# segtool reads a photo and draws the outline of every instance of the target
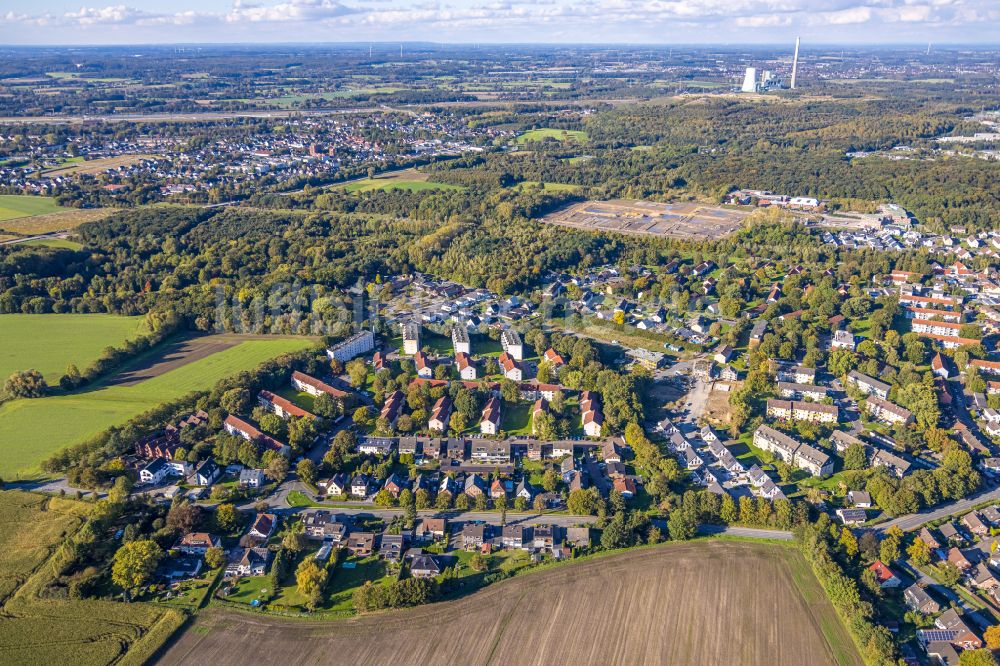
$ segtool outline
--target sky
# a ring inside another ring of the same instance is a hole
[[[893,43],[992,44],[1000,43],[1000,0],[124,0],[0,0],[0,45],[29,44],[124,44],[415,41],[450,43],[563,43],[670,44],[781,43],[801,35],[804,43],[884,45]]]

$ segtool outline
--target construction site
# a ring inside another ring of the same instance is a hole
[[[543,222],[579,229],[648,235],[675,238],[715,239],[729,234],[737,229],[749,212],[694,202],[666,203],[632,200],[584,201],[542,217]]]

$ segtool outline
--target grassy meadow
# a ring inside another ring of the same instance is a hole
[[[588,141],[588,136],[586,132],[579,130],[566,130],[555,128],[539,128],[526,131],[517,137],[517,141],[520,145],[532,141],[541,141],[547,139],[553,139],[559,141],[581,143]]]
[[[313,344],[309,339],[282,338],[271,340],[252,339],[132,386],[95,385],[75,393],[28,400],[15,400],[0,406],[0,478],[10,479],[20,476],[38,476],[40,462],[63,448],[87,440],[110,426],[126,421],[162,403],[177,399],[190,392],[210,389],[218,380],[245,370],[249,370],[282,353],[301,350]]]
[[[95,600],[62,600],[42,598],[38,594],[59,571],[63,555],[57,548],[65,538],[78,530],[90,509],[90,505],[72,500],[46,497],[19,491],[1,491],[0,496],[0,602],[4,619],[0,624],[0,663],[30,666],[67,663],[83,666],[144,664],[183,622],[184,616],[176,610],[141,603],[125,604]]]
[[[367,179],[354,181],[344,186],[344,190],[349,193],[359,193],[377,190],[387,191],[392,190],[403,190],[411,192],[416,192],[434,190],[449,190],[464,189],[455,184],[431,182],[426,180],[408,179],[404,177],[387,177],[377,176],[373,179]]]
[[[137,335],[142,324],[142,317],[128,317],[100,314],[0,314],[0,338],[4,343],[0,350],[0,381],[4,380],[12,373],[20,370],[35,369],[42,373],[50,384],[56,383],[71,362],[82,369],[99,356],[107,346],[119,346],[127,340]]]
[[[0,221],[47,214],[58,212],[64,209],[57,204],[55,198],[26,195],[0,195]]]

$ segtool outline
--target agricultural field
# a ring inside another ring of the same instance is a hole
[[[428,181],[428,175],[412,169],[408,169],[379,175],[372,179],[365,178],[351,181],[341,186],[343,190],[349,193],[359,193],[377,190],[402,190],[414,192],[433,190],[450,190],[465,189],[458,185]]]
[[[88,505],[72,500],[53,498],[13,490],[0,492],[0,609],[4,618],[0,625],[0,663],[33,666],[67,663],[83,666],[103,666],[114,663],[127,665],[144,663],[182,624],[184,616],[177,611],[140,603],[126,605],[114,602],[41,599],[37,594],[58,571],[60,554],[57,548],[65,538],[78,530],[90,509]]]
[[[59,176],[84,175],[98,175],[109,169],[115,169],[135,165],[147,159],[155,159],[155,155],[121,155],[121,156],[102,158],[71,163],[44,171],[44,175],[51,178]]]
[[[565,142],[582,143],[588,141],[588,136],[585,131],[575,130],[566,130],[554,128],[540,128],[526,131],[517,137],[517,144],[523,144],[533,141],[542,141],[546,139],[551,139]]]
[[[95,209],[57,208],[57,212],[53,212],[9,219],[0,218],[0,230],[21,236],[26,236],[73,229],[84,223],[103,219],[115,211],[109,208]]]
[[[101,351],[109,346],[118,346],[139,333],[144,318],[97,314],[0,314],[0,338],[5,342],[0,349],[0,380],[4,380],[15,371],[35,369],[42,373],[50,384],[54,384],[65,372],[68,365],[74,362],[81,370],[100,355]]]
[[[26,195],[0,195],[0,222],[20,218],[49,214],[65,210],[57,204],[55,198]],[[10,230],[5,224],[2,228]]]
[[[225,346],[222,350],[203,357],[182,359],[167,358],[164,364],[150,364],[147,356],[135,362],[148,368],[142,372],[149,377],[138,382],[118,381],[122,375],[130,376],[131,368],[106,381],[71,394],[8,402],[0,406],[0,442],[4,452],[0,457],[0,478],[33,477],[39,474],[39,464],[58,450],[93,437],[111,425],[123,422],[162,403],[177,399],[191,392],[209,389],[220,379],[254,367],[283,353],[304,349],[314,343],[307,338],[274,338],[270,339],[249,339]],[[162,353],[162,349],[149,354]]]
[[[657,547],[589,559],[515,577],[458,600],[425,607],[339,621],[297,622],[285,619],[235,615],[219,608],[203,612],[169,649],[159,663],[170,665],[205,663],[241,666],[246,657],[241,648],[252,641],[257,660],[289,664],[310,663],[334,653],[342,663],[387,663],[403,652],[413,664],[462,663],[586,663],[755,664],[773,666],[860,666],[862,662],[844,628],[801,555],[790,546],[734,541],[668,543]],[[718,633],[718,627],[726,627],[727,640],[704,640]],[[441,641],[440,627],[462,627]],[[614,630],[594,634],[598,626],[615,626]],[[688,599],[688,604],[668,603],[672,599]]]

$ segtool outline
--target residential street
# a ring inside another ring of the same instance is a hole
[[[1000,499],[1000,487],[989,487],[978,494],[949,503],[939,505],[933,509],[913,514],[903,515],[874,527],[879,531],[884,531],[893,526],[898,526],[904,531],[911,531],[917,529],[924,523],[951,515],[964,513],[971,510],[973,506],[989,501]]]

